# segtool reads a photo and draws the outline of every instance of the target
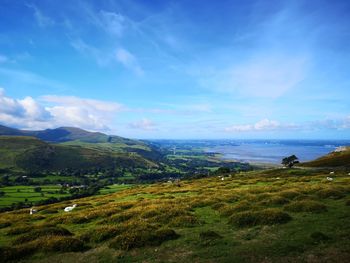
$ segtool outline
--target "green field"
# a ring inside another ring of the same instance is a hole
[[[115,185],[103,190],[103,193],[115,191],[115,193],[96,196],[38,207],[39,212],[31,217],[26,209],[1,214],[0,223],[1,248],[0,252],[3,260],[18,260],[25,257],[26,262],[346,262],[350,257],[350,178],[347,171],[336,171],[331,182],[326,179],[329,174],[328,170],[296,169],[275,169],[234,174],[223,179],[216,177],[185,181],[178,183],[160,183],[149,185],[136,185],[131,188],[126,185]],[[63,207],[77,202],[77,208],[69,213],[63,212]]]
[[[39,185],[43,191],[39,192],[34,192],[34,186],[12,186],[4,187],[0,188],[0,191],[6,193],[0,197],[0,207],[6,207],[16,203],[23,202],[35,202],[53,197],[57,198],[69,196],[69,194],[61,194],[57,192],[61,189],[61,186],[55,185]]]

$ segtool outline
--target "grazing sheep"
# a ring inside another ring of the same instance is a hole
[[[328,174],[333,175],[334,173],[334,171],[332,171]]]
[[[64,208],[65,213],[66,212],[69,212],[73,210],[77,205],[75,203],[73,206],[69,206]]]
[[[329,181],[333,181],[333,178],[331,177],[327,177],[328,182]]]
[[[36,210],[32,208],[30,210],[30,215],[37,213],[37,210]]]
[[[224,177],[222,177],[221,180],[224,181]]]

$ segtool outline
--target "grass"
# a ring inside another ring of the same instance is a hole
[[[25,209],[0,214],[0,257],[6,261],[23,259],[27,262],[114,262],[286,262],[307,262],[312,257],[313,262],[345,262],[350,256],[350,231],[348,227],[348,221],[350,217],[350,179],[347,171],[337,172],[336,180],[329,182],[325,179],[327,172],[320,170],[306,170],[301,173],[293,172],[287,168],[273,170],[257,171],[235,174],[222,181],[217,177],[186,181],[182,181],[180,187],[168,183],[128,186],[116,185],[103,190],[105,194],[86,198],[38,207],[39,212],[31,217]],[[78,207],[69,213],[63,212],[63,207],[77,202]]]
[[[101,195],[115,193],[123,190],[128,189],[132,187],[132,185],[128,184],[113,184],[115,185],[110,185],[106,187],[103,188],[99,191]]]
[[[16,203],[23,202],[34,202],[47,199],[51,197],[59,198],[69,196],[69,193],[61,193],[57,192],[61,189],[61,186],[55,185],[41,185],[42,192],[34,192],[34,186],[12,186],[4,187],[0,188],[0,191],[5,192],[4,196],[0,196],[0,207],[6,207]]]

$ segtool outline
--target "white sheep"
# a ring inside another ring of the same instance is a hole
[[[222,177],[221,180],[224,181],[224,177]]]
[[[334,173],[334,171],[332,171],[328,174],[333,175]]]
[[[30,215],[37,213],[37,210],[36,210],[32,208],[30,210]]]
[[[65,213],[66,212],[69,212],[73,210],[77,205],[75,203],[73,206],[69,206],[64,208]]]
[[[329,181],[333,181],[333,178],[331,177],[327,177],[328,182]]]

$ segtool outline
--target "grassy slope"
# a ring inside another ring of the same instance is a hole
[[[100,166],[104,167],[113,165],[114,160],[118,166],[119,165],[130,167],[149,167],[156,166],[154,163],[144,158],[136,153],[127,153],[114,151],[106,147],[84,147],[84,145],[72,145],[50,144],[42,141],[33,137],[15,136],[0,136],[0,168],[12,168],[19,171],[23,166],[30,165],[39,168],[49,170],[58,170],[68,168],[72,168],[77,169],[81,168],[85,169],[91,167]]]
[[[16,157],[20,154],[24,153],[25,151],[33,149],[39,147],[47,146],[48,144],[33,137],[17,136],[0,136],[0,168],[7,168],[16,167]]]
[[[336,152],[328,153],[330,154],[321,157],[313,161],[308,162],[301,164],[302,166],[313,167],[350,167],[350,147],[348,147],[346,151]]]
[[[346,172],[336,172],[333,182],[326,181],[327,172],[307,170],[296,170],[281,169],[258,172],[240,173],[223,181],[218,178],[211,178],[182,182],[180,187],[175,184],[166,183],[147,186],[138,186],[108,195],[91,197],[78,200],[39,207],[39,213],[30,217],[27,209],[1,214],[0,225],[0,240],[2,256],[17,258],[27,256],[27,262],[191,262],[345,262],[350,256],[350,231],[348,226],[350,215],[350,179]],[[65,206],[75,202],[79,206],[68,215],[62,211]],[[69,235],[58,227],[70,230]],[[45,237],[45,233],[52,233],[49,238]]]

